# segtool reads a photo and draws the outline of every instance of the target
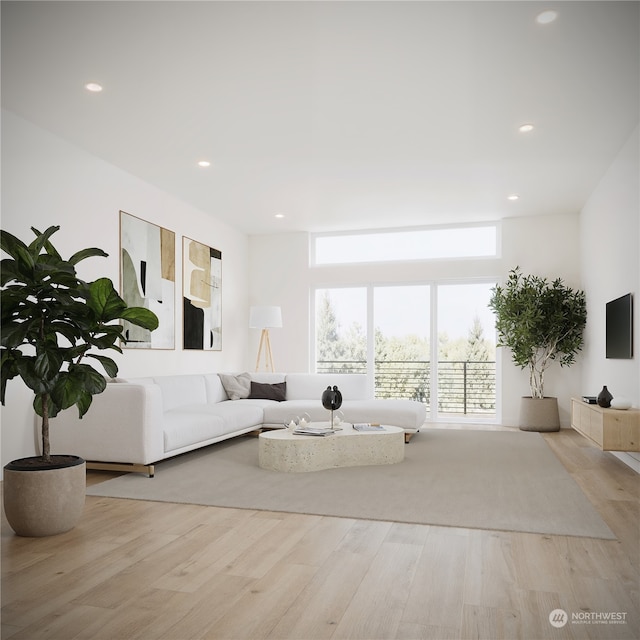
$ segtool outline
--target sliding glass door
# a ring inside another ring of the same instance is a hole
[[[496,399],[495,335],[493,314],[487,307],[493,283],[398,285],[319,289],[315,291],[315,354],[316,370],[320,372],[339,372],[368,373],[374,385],[376,398],[409,398],[421,401],[429,407],[433,419],[490,419],[495,417]]]
[[[430,285],[417,286],[381,286],[372,288],[373,306],[374,345],[375,352],[374,367],[376,397],[387,398],[409,398],[428,403],[430,395],[430,339]]]
[[[436,370],[434,377],[437,382],[434,401],[439,416],[450,418],[484,418],[495,417],[496,405],[496,378],[495,321],[493,312],[487,307],[493,283],[463,284],[441,285],[437,286],[437,352],[434,359]]]

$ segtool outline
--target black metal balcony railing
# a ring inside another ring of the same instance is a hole
[[[495,361],[438,361],[438,412],[443,414],[484,415],[495,415]],[[379,398],[407,398],[417,400],[429,405],[431,397],[431,361],[385,361],[375,361],[375,395]],[[367,373],[366,361],[317,361],[317,371],[321,373]]]

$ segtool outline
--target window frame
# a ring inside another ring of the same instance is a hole
[[[398,263],[445,261],[483,260],[500,258],[502,250],[501,244],[502,238],[500,221],[483,222],[448,225],[438,225],[414,227],[358,230],[334,232],[319,232],[310,234],[309,259],[311,268],[322,268],[340,266],[353,266]],[[458,256],[454,255],[446,256],[427,256],[419,258],[394,258],[386,260],[357,260],[326,262],[318,262],[318,240],[329,238],[363,237],[390,235],[411,232],[432,232],[451,230],[471,230],[480,228],[493,228],[495,232],[495,253],[487,254]]]

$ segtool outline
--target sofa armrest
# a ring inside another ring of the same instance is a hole
[[[147,465],[162,459],[164,455],[162,411],[162,400],[160,388],[154,384],[110,383],[103,393],[94,396],[90,409],[80,421],[75,406],[62,412],[50,422],[51,451],[55,454],[76,454],[89,461],[141,464]]]

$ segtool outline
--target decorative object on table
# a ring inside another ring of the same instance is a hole
[[[544,278],[536,276],[525,276],[518,267],[510,271],[505,286],[494,286],[488,306],[495,312],[499,347],[507,347],[511,350],[513,362],[522,369],[528,368],[531,396],[522,397],[520,420],[520,429],[528,431],[558,431],[560,427],[557,398],[544,396],[544,373],[555,359],[563,366],[571,366],[583,344],[583,334],[587,315],[585,293],[565,286],[559,278],[550,283]]]
[[[183,349],[222,351],[222,313],[221,309],[222,291],[222,270],[221,266],[222,254],[217,250],[183,236]]]
[[[605,408],[609,408],[613,399],[612,395],[607,388],[606,384],[600,392],[597,397],[597,403],[600,407]]]
[[[301,414],[299,421],[299,425],[302,429],[311,423],[311,417],[309,413],[305,412]]]
[[[324,424],[315,426],[312,424],[304,426],[300,426],[292,432],[296,435],[321,436],[320,437],[329,435],[334,434],[336,430],[330,427],[324,426]]]
[[[175,233],[120,210],[120,294],[127,305],[148,308],[159,317],[159,328],[153,332],[126,321],[122,321],[126,342],[123,346],[127,348],[144,349],[175,349],[175,285],[176,277],[175,254]]]
[[[296,430],[300,425],[300,417],[299,419],[298,415],[287,420],[285,420],[283,424],[285,428],[292,432]]]
[[[258,351],[256,361],[255,371],[259,371],[261,359],[264,351],[265,369],[272,372],[276,371],[275,370],[269,334],[269,328],[282,328],[282,315],[280,306],[251,306],[250,311],[249,328],[261,329],[261,333]]]
[[[358,431],[365,432],[376,432],[385,430],[383,426],[379,424],[375,423],[353,423],[353,429]]]
[[[108,380],[89,363],[98,362],[109,377],[117,376],[118,366],[112,359],[95,352],[110,349],[123,353],[117,342],[123,339],[123,326],[113,321],[124,320],[153,332],[158,325],[158,318],[150,309],[128,306],[118,294],[109,278],[86,282],[78,278],[75,265],[86,258],[109,255],[97,248],[82,249],[65,261],[51,243],[50,238],[61,227],[52,225],[44,233],[32,228],[36,238],[29,246],[3,229],[0,233],[0,248],[10,257],[3,260],[0,297],[2,322],[0,402],[4,405],[8,381],[19,376],[35,396],[33,406],[37,415],[41,417],[41,455],[14,460],[5,466],[3,487],[5,512],[10,525],[18,535],[34,537],[53,535],[73,529],[84,509],[86,486],[85,460],[75,455],[52,455],[50,451],[49,423],[60,411],[77,406],[80,419],[90,408],[93,395],[103,393]]]
[[[340,410],[338,410],[333,413],[332,424],[333,428],[338,428],[343,422],[345,418],[345,414]]]
[[[623,410],[627,410],[631,408],[632,404],[630,400],[622,397],[612,398],[610,406],[612,409]]]
[[[331,412],[330,424],[331,428],[334,428],[334,412],[340,408],[342,404],[342,395],[337,386],[333,385],[333,389],[330,385],[323,393],[321,399],[323,407]]]

